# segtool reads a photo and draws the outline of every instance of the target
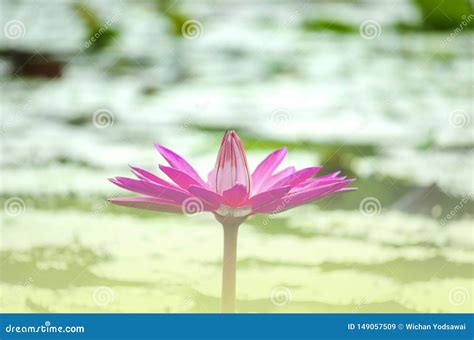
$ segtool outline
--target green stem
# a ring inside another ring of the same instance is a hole
[[[221,305],[223,313],[235,313],[236,269],[237,245],[237,240],[239,224],[227,224],[223,223],[224,235],[223,268],[222,285],[222,298]]]

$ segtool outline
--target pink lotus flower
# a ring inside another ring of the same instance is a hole
[[[161,145],[154,145],[170,166],[159,165],[160,169],[169,177],[172,182],[163,179],[145,170],[135,167],[130,167],[138,179],[118,177],[109,180],[122,188],[144,195],[136,197],[109,198],[110,202],[119,205],[143,209],[182,214],[190,214],[203,211],[212,212],[224,228],[223,311],[230,312],[234,310],[235,290],[235,268],[237,233],[239,225],[249,217],[256,214],[275,214],[316,200],[329,194],[356,189],[345,187],[355,180],[340,176],[338,172],[315,177],[322,167],[310,167],[298,170],[291,166],[275,172],[287,153],[286,147],[281,148],[271,153],[250,173],[245,153],[240,140],[235,131],[227,131],[223,138],[214,168],[208,175],[207,181],[203,180],[189,163],[185,159]]]

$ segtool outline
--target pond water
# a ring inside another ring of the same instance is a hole
[[[219,308],[222,231],[210,215],[200,214],[191,218],[131,210],[106,204],[106,197],[126,194],[109,183],[106,178],[128,174],[129,163],[158,172],[157,164],[163,161],[153,147],[154,142],[166,145],[189,159],[204,176],[213,165],[221,136],[227,128],[239,130],[252,167],[271,150],[287,144],[289,151],[287,163],[302,167],[321,163],[327,172],[339,169],[358,180],[356,192],[334,197],[272,217],[255,217],[242,226],[239,238],[238,311],[252,312],[472,312],[473,267],[473,159],[474,129],[472,122],[472,32],[467,29],[448,41],[451,32],[400,28],[400,23],[417,23],[420,15],[410,1],[363,1],[265,2],[246,6],[232,2],[183,1],[176,5],[162,1],[99,1],[91,9],[74,2],[2,2],[4,17],[23,23],[21,38],[0,37],[0,55],[2,130],[2,219],[0,247],[2,312],[216,312]],[[41,65],[59,63],[59,76],[54,78],[19,75],[28,71],[14,63],[21,51]],[[93,10],[110,40],[107,47],[87,40]],[[186,38],[172,32],[177,21],[186,19],[197,21],[197,35]],[[359,33],[362,23],[369,20],[376,33]],[[365,201],[374,204],[374,212],[362,206]]]

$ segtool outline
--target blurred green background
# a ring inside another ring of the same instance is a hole
[[[1,1],[0,53],[2,135],[0,300],[2,312],[218,312],[221,277],[222,230],[210,214],[187,217],[135,210],[107,205],[106,197],[127,194],[106,181],[109,176],[128,175],[128,163],[158,172],[157,163],[162,162],[152,143],[164,144],[189,159],[203,176],[212,168],[223,131],[236,128],[243,141],[252,167],[267,153],[286,144],[290,150],[286,163],[299,166],[325,165],[323,173],[340,169],[347,175],[357,177],[358,191],[331,197],[271,218],[253,217],[240,228],[237,283],[239,312],[473,312],[473,164],[474,127],[472,121],[473,75],[473,14],[468,0],[328,1],[45,1]]]

